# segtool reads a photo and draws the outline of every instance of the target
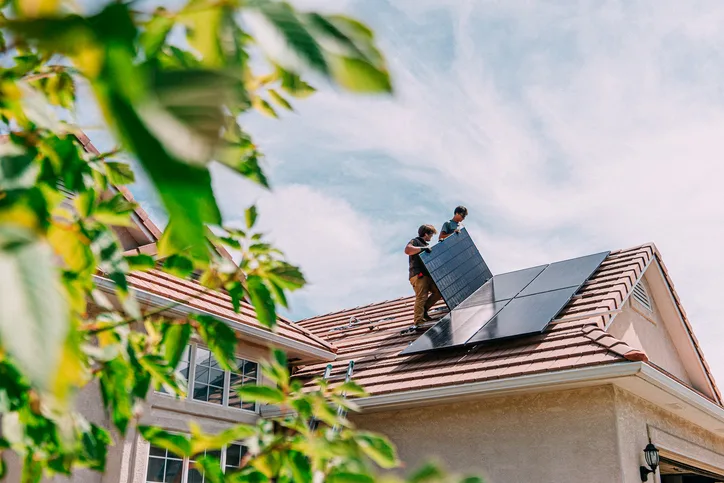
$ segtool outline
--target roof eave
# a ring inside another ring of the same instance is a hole
[[[333,352],[314,347],[259,327],[247,325],[202,310],[196,309],[184,304],[132,286],[129,290],[133,291],[139,301],[155,308],[171,307],[165,312],[183,317],[193,314],[208,315],[227,324],[250,340],[277,347],[293,352],[302,356],[312,358],[316,360],[331,361],[337,357]],[[94,277],[97,285],[101,290],[109,294],[115,294],[115,285],[112,280],[96,275]]]

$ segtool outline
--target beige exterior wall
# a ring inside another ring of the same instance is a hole
[[[649,311],[646,307],[631,297],[624,306],[623,311],[616,316],[608,331],[613,336],[622,340],[632,347],[642,349],[647,355],[651,361],[688,384],[692,383],[672,339],[666,327],[659,309],[652,297],[653,310]],[[644,282],[651,297],[651,292],[648,288],[648,284]]]
[[[449,470],[486,475],[486,483],[538,482],[543,483],[609,483],[621,480],[621,462],[616,431],[615,392],[610,386],[506,397],[424,408],[361,414],[352,418],[360,427],[385,434],[397,444],[401,458],[411,471],[432,458],[440,459]]]
[[[716,473],[724,472],[724,437],[701,427],[695,425],[638,397],[620,389],[615,389],[616,416],[618,433],[618,446],[620,450],[620,463],[625,483],[640,483],[639,468],[643,463],[643,448],[649,443],[649,438],[659,449],[662,455]]]

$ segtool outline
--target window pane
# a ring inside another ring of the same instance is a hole
[[[209,359],[211,356],[211,352],[206,349],[201,348],[197,346],[196,359],[196,365],[202,365],[209,366]]]
[[[226,460],[226,469],[240,468],[242,457],[246,454],[247,450],[243,445],[237,444],[232,444],[227,447]]]
[[[224,387],[224,370],[210,369],[209,376],[209,384],[219,387]]]
[[[245,365],[244,366],[244,375],[250,377],[256,378],[257,376],[257,367],[258,367],[257,363],[249,361],[246,361]]]
[[[197,365],[196,369],[195,380],[196,382],[200,382],[205,384],[208,383],[209,369],[206,367]]]
[[[253,402],[243,402],[241,407],[242,409],[251,411],[255,412],[257,411],[256,406],[257,405]]]
[[[203,401],[208,401],[208,386],[202,384],[196,383],[194,387],[193,395],[193,399]]]
[[[166,464],[166,472],[165,483],[181,483],[183,461],[179,460],[171,459],[167,459]]]
[[[165,457],[166,455],[166,451],[164,448],[160,448],[152,445],[151,444],[149,454],[152,456],[156,456]]]
[[[223,400],[223,388],[212,386],[208,386],[208,397],[207,401],[212,402],[218,404],[222,404]]]
[[[190,483],[203,483],[204,479],[204,478],[201,472],[200,472],[196,469],[191,467],[191,463],[190,462],[189,467],[187,482]]]
[[[237,359],[237,364],[241,373],[231,373],[230,378],[229,406],[240,408],[252,411],[256,411],[256,406],[254,403],[242,401],[234,389],[251,384],[256,384],[257,382],[256,376],[258,371],[258,364],[254,362],[243,360],[245,359]]]
[[[151,457],[148,462],[146,482],[164,482],[164,477],[165,459]]]

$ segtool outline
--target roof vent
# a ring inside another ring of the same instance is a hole
[[[653,307],[648,293],[642,281],[641,281],[633,288],[633,296],[635,300],[645,307],[648,311],[653,311]]]

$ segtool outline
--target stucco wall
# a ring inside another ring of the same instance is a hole
[[[653,300],[653,312],[631,297],[624,307],[623,311],[617,315],[608,330],[612,335],[624,341],[632,347],[644,350],[651,361],[690,385],[691,381],[681,360],[657,306]]]
[[[410,470],[433,458],[442,461],[446,467],[457,472],[471,472],[486,476],[488,483],[536,482],[541,483],[609,483],[621,480],[621,473],[614,405],[614,389],[610,385],[601,387],[490,399],[440,406],[356,415],[352,419],[362,428],[386,434],[397,444],[401,458]]]
[[[617,388],[615,392],[615,402],[618,433],[618,445],[620,449],[620,465],[623,469],[625,483],[640,483],[639,468],[643,463],[643,449],[648,443],[650,434],[652,442],[663,450],[687,457],[690,463],[703,468],[702,464],[709,464],[724,467],[724,438],[714,433],[695,425],[632,394]]]

